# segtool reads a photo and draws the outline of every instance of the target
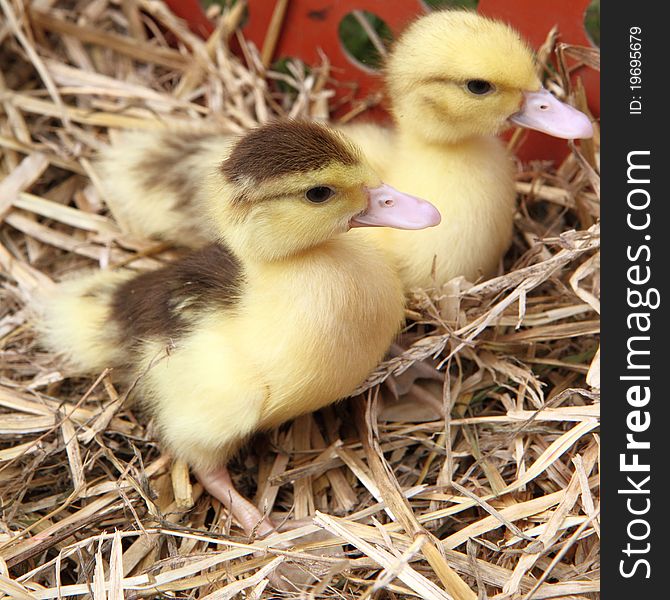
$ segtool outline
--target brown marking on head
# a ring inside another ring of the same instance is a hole
[[[184,159],[197,153],[202,149],[202,142],[211,136],[211,133],[197,132],[166,132],[159,137],[155,148],[145,154],[134,167],[134,172],[144,187],[151,191],[162,190],[167,190],[177,198],[173,208],[180,208],[189,205],[199,189],[199,183],[193,176],[193,172],[189,165],[184,163]]]
[[[326,127],[313,122],[283,120],[264,125],[249,132],[238,141],[230,155],[221,166],[221,171],[229,181],[236,182],[248,179],[259,182],[286,175],[304,173],[320,169],[332,163],[337,163],[347,166],[355,165],[360,160],[354,149]]]
[[[237,302],[243,282],[243,276],[239,260],[222,244],[211,244],[190,254],[179,260],[155,271],[143,273],[125,282],[116,289],[111,300],[112,318],[118,323],[123,342],[132,347],[138,342],[152,338],[177,339],[187,331],[193,318],[211,309],[231,308]]]

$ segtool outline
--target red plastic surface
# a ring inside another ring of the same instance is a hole
[[[331,64],[333,77],[342,82],[356,82],[358,87],[357,98],[364,98],[382,88],[381,76],[366,69],[348,56],[339,39],[338,30],[341,19],[353,10],[367,10],[381,17],[396,35],[416,16],[426,11],[424,4],[419,0],[390,1],[386,0],[290,0],[288,5],[275,52],[275,58],[296,57],[308,64],[320,63],[319,48],[326,54]],[[544,41],[548,32],[555,24],[559,27],[560,41],[570,44],[586,46],[592,45],[584,29],[584,14],[591,0],[570,0],[562,3],[555,0],[480,0],[478,10],[482,14],[507,21],[523,34],[536,50]],[[529,131],[518,153],[525,160],[536,159],[559,160],[567,153],[567,142]],[[273,0],[249,0],[249,18],[244,28],[244,35],[261,49],[275,6]],[[194,31],[205,36],[213,29],[197,0],[165,0],[175,14],[187,20]],[[590,110],[598,118],[600,110],[599,73],[585,66],[573,71],[573,77],[581,77],[586,89]],[[341,98],[351,93],[349,89],[339,86],[336,97]],[[382,111],[375,111],[374,117],[383,118]]]
[[[290,0],[285,16],[283,32],[294,32],[289,35],[285,33],[280,36],[275,53],[275,58],[288,56],[299,58],[309,65],[320,63],[319,48],[325,53],[330,62],[332,75],[340,82],[356,82],[358,88],[356,98],[364,98],[381,89],[382,81],[378,74],[363,67],[346,53],[339,39],[338,30],[341,19],[354,10],[368,11],[382,17],[395,36],[420,13],[424,12],[424,7],[420,0],[405,0],[401,2],[384,0]],[[261,47],[274,9],[274,2],[250,2],[249,20],[244,29],[245,36]],[[338,87],[335,98],[341,98],[351,94],[350,88]]]
[[[204,12],[201,4],[199,0],[165,0],[169,7],[176,16],[186,21],[193,32],[205,38],[209,36],[214,30],[213,25]]]

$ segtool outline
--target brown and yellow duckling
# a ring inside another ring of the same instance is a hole
[[[324,406],[350,394],[382,358],[403,322],[403,290],[396,273],[372,244],[347,232],[353,227],[386,226],[416,229],[437,225],[441,216],[431,204],[383,185],[357,149],[343,135],[311,122],[277,122],[254,130],[238,140],[227,140],[214,161],[215,143],[207,145],[215,168],[193,188],[217,241],[172,264],[150,273],[104,272],[65,283],[43,304],[42,328],[47,346],[64,354],[78,372],[95,372],[111,365],[122,369],[130,380],[138,380],[137,390],[142,402],[159,427],[164,444],[177,457],[189,463],[206,489],[230,509],[245,531],[266,535],[273,527],[250,502],[235,491],[225,465],[231,456],[255,431],[271,429],[285,421]],[[181,163],[170,167],[181,173]]]

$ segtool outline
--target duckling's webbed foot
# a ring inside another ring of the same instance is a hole
[[[214,471],[194,471],[197,477],[207,491],[225,505],[235,519],[243,528],[247,535],[264,538],[277,530],[270,520],[262,515],[258,508],[236,490],[226,466]],[[282,564],[276,570],[269,574],[269,579],[272,586],[280,590],[294,592],[301,586],[313,582],[314,578],[298,565],[290,564]],[[282,544],[289,548],[291,544]]]
[[[213,471],[196,471],[196,475],[203,486],[210,494],[221,502],[231,513],[236,520],[243,528],[246,534],[263,538],[275,531],[275,527],[270,520],[262,515],[258,508],[236,490],[226,466]]]

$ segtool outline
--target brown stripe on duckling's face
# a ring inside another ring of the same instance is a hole
[[[259,183],[272,179],[303,174],[319,170],[335,163],[346,166],[354,166],[361,162],[360,153],[346,141],[321,125],[305,121],[277,121],[251,131],[238,142],[230,156],[221,166],[221,171],[230,182],[239,183],[249,180]]]

